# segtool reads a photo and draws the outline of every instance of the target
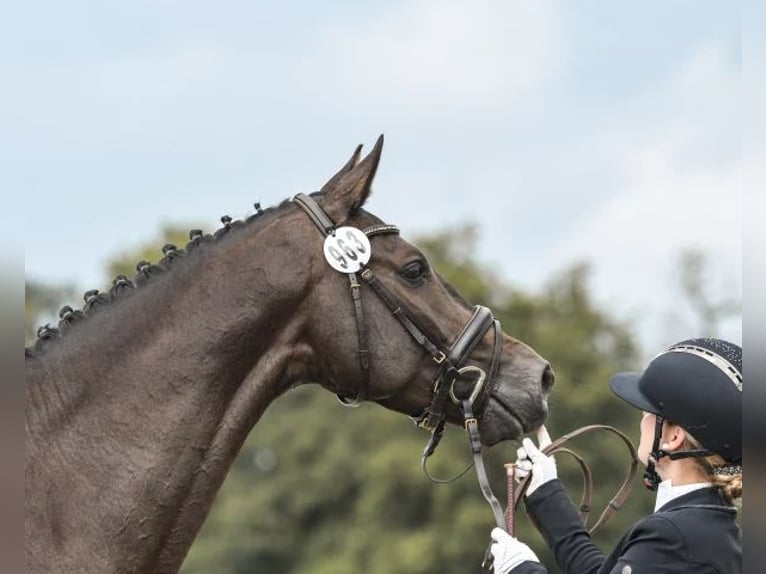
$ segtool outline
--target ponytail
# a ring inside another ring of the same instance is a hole
[[[742,469],[741,465],[734,465],[726,462],[720,455],[715,454],[707,457],[694,459],[697,464],[704,474],[709,477],[710,482],[722,493],[728,503],[741,508],[742,504],[743,485],[742,482]],[[688,447],[695,449],[703,448],[699,441],[686,432]]]

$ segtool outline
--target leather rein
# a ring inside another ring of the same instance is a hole
[[[353,400],[338,393],[338,399],[343,405],[355,407],[368,398],[370,377],[369,335],[364,318],[360,279],[376,294],[410,335],[432,358],[437,367],[433,382],[433,395],[430,405],[419,415],[412,417],[418,426],[431,432],[431,436],[422,454],[421,465],[427,477],[434,482],[450,482],[460,477],[467,469],[451,480],[438,480],[429,475],[426,464],[441,440],[446,424],[446,407],[450,399],[461,408],[481,492],[491,507],[497,526],[507,530],[512,529],[514,513],[525,493],[531,478],[531,473],[516,486],[509,480],[508,507],[504,510],[491,489],[482,456],[478,420],[486,408],[498,372],[502,348],[502,333],[500,323],[488,308],[480,305],[475,306],[472,315],[448,349],[442,348],[392,290],[379,280],[371,268],[362,263],[357,272],[346,273],[355,315],[358,340],[358,357],[363,377]],[[589,513],[593,487],[592,471],[581,457],[563,445],[570,440],[587,432],[600,429],[616,433],[623,441],[631,453],[631,465],[627,476],[617,493],[609,503],[590,532],[598,531],[627,498],[638,470],[638,461],[635,448],[627,436],[615,428],[604,425],[589,425],[564,435],[542,450],[549,455],[563,452],[575,458],[583,471],[583,495],[580,507],[580,516],[585,525]],[[300,193],[292,199],[307,215],[325,237],[335,234],[336,224],[311,196]],[[464,364],[490,329],[494,329],[494,344],[488,373],[478,366]],[[386,234],[400,234],[396,225],[377,224],[361,230],[368,238]],[[477,377],[468,396],[458,396],[454,386],[465,374]]]
[[[579,514],[583,527],[587,527],[588,518],[590,513],[593,490],[593,480],[592,471],[582,457],[564,445],[571,440],[589,432],[601,430],[613,433],[621,439],[630,453],[630,466],[626,476],[619,489],[606,506],[596,522],[588,530],[589,535],[593,536],[602,529],[611,517],[619,510],[630,494],[635,479],[638,473],[638,462],[637,451],[631,440],[624,433],[609,425],[594,424],[585,426],[564,435],[540,450],[545,454],[551,456],[562,452],[574,458],[579,465],[583,475],[583,486]],[[508,470],[507,483],[508,502],[504,522],[500,527],[515,537],[515,514],[528,488],[532,478],[532,472],[516,484],[514,464],[505,464]],[[486,549],[481,571],[488,574],[495,574],[490,542]]]
[[[590,513],[593,489],[593,476],[590,468],[581,456],[572,450],[564,446],[567,442],[584,434],[598,430],[608,431],[618,436],[628,449],[631,458],[629,468],[625,478],[616,493],[608,503],[596,522],[587,532],[594,536],[621,507],[629,496],[639,469],[637,451],[631,440],[621,431],[609,425],[594,424],[585,426],[563,435],[541,450],[544,454],[552,456],[559,453],[564,453],[574,458],[580,467],[583,478],[582,496],[579,509],[580,518],[584,526],[587,526],[588,517]],[[513,524],[512,514],[518,507],[528,487],[532,477],[531,472],[513,488],[509,486],[508,507],[506,513],[506,526]],[[512,527],[506,528],[513,536]]]

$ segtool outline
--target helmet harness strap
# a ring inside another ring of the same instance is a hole
[[[656,470],[656,464],[661,458],[666,457],[672,460],[676,460],[693,457],[707,457],[715,454],[715,452],[708,449],[694,449],[670,452],[660,448],[660,444],[663,426],[665,419],[659,415],[656,415],[655,431],[653,443],[646,470],[644,474],[644,483],[647,488],[652,491],[656,490],[661,481],[660,477]]]
[[[644,475],[644,483],[647,489],[651,491],[655,491],[662,480],[656,470],[655,465],[658,460],[668,453],[660,449],[660,440],[661,440],[664,418],[656,414],[655,430],[651,453],[648,458],[648,463]]]

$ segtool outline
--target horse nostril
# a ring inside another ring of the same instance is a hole
[[[549,392],[554,384],[555,378],[555,374],[549,364],[547,364],[542,374],[542,378],[541,382],[542,388],[544,392]]]

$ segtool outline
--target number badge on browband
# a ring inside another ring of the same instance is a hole
[[[324,242],[324,254],[327,261],[335,270],[345,273],[356,272],[371,259],[371,248],[369,240],[362,230],[352,227],[341,227],[336,229],[334,234],[327,235]]]

